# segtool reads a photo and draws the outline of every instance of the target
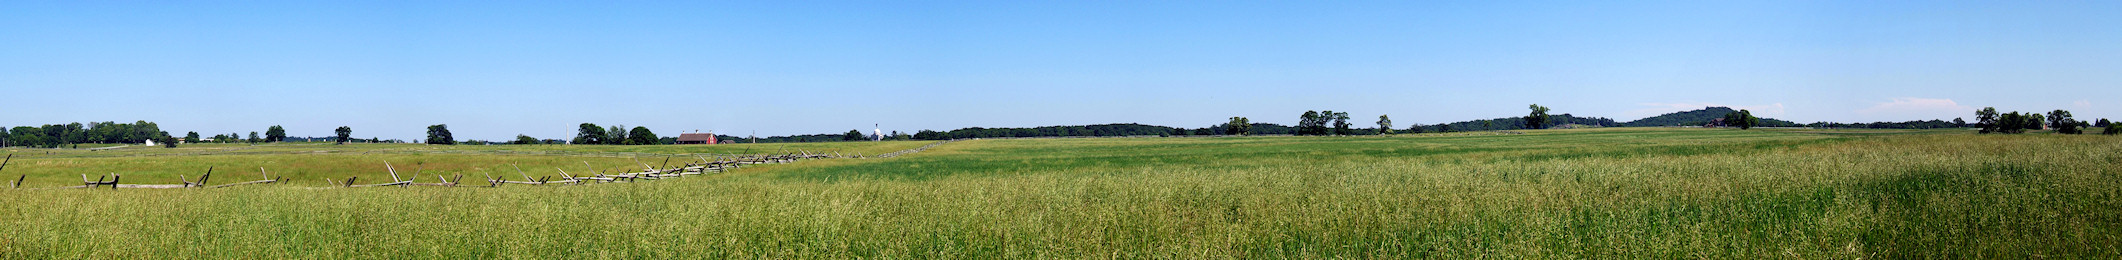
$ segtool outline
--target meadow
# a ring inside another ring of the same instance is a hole
[[[322,178],[387,178],[380,162],[437,174],[513,173],[513,163],[538,176],[558,173],[548,168],[623,167],[673,154],[777,153],[786,150],[878,154],[930,144],[922,141],[664,146],[195,145],[172,149],[131,147],[102,151],[10,149],[18,155],[0,176],[27,176],[26,188],[78,185],[79,175],[117,172],[161,184],[210,166],[250,176],[261,166],[294,182],[218,189],[0,189],[0,258],[849,258],[1472,258],[2100,258],[2122,255],[2122,137],[2088,135],[1978,135],[1960,131],[1743,130],[1660,128],[1591,129],[1338,137],[1102,138],[963,140],[899,158],[810,160],[695,177],[628,183],[564,186],[330,188]]]

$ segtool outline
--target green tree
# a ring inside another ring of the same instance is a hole
[[[1377,123],[1379,127],[1380,134],[1393,134],[1394,132],[1392,121],[1389,119],[1388,115],[1380,115]]]
[[[577,136],[571,140],[570,144],[601,144],[605,143],[604,139],[607,135],[606,130],[602,127],[592,123],[581,123],[579,127]]]
[[[1251,124],[1247,118],[1243,117],[1231,117],[1225,125],[1225,133],[1231,135],[1246,135],[1250,134]]]
[[[430,125],[427,130],[426,144],[432,144],[453,145],[457,143],[454,139],[453,136],[447,128],[446,124]]]
[[[2113,135],[2122,134],[2122,124],[2108,124],[2103,130],[2102,134],[2107,135]]]
[[[266,133],[266,137],[267,141],[272,142],[283,142],[287,136],[283,127],[278,125],[270,126]]]
[[[335,139],[336,144],[343,145],[349,141],[351,132],[351,128],[347,126],[342,126],[335,129],[336,138]]]
[[[854,141],[863,140],[863,134],[858,130],[850,130],[842,135],[841,141]]]
[[[659,137],[647,128],[642,126],[636,126],[630,130],[629,134],[628,134],[630,142],[635,145],[651,145],[660,144],[661,142]]]
[[[609,127],[603,140],[603,144],[617,145],[621,145],[628,141],[627,132],[623,125],[615,125],[610,127]]]
[[[1549,108],[1535,104],[1529,106],[1531,113],[1524,118],[1526,129],[1544,129],[1548,123],[1549,115],[1548,116]]]
[[[173,148],[177,147],[177,142],[176,138],[170,136],[165,132],[158,132],[158,137],[154,138],[157,141],[162,143],[165,148]]]
[[[1339,135],[1348,135],[1352,134],[1351,125],[1346,121],[1350,118],[1346,112],[1334,112],[1330,113],[1333,120],[1334,134]]]
[[[2067,134],[2080,134],[2083,132],[2079,130],[2080,123],[2073,119],[2071,113],[2065,110],[2058,109],[2048,113],[2048,119],[2050,128],[2055,129],[2056,133]]]
[[[192,132],[188,132],[184,138],[184,142],[189,143],[199,143],[201,136],[197,132],[193,131]]]
[[[264,140],[258,132],[252,131],[254,132],[250,132],[249,136],[246,141],[250,143],[256,143],[264,141]]]
[[[1308,111],[1300,116],[1300,120],[1297,127],[1298,128],[1297,135],[1321,135],[1325,134],[1327,118],[1317,111]]]
[[[1978,120],[1977,125],[1982,129],[1977,132],[1982,134],[1997,132],[2001,129],[1998,118],[2000,114],[1992,107],[1986,107],[1975,112]]]
[[[525,135],[519,134],[516,138],[517,139],[511,143],[513,144],[539,144],[541,140]]]

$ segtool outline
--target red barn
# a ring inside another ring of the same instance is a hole
[[[676,140],[676,144],[713,144],[718,143],[717,137],[711,133],[682,133]]]

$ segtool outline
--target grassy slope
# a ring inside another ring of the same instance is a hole
[[[636,257],[715,256],[1168,257],[1372,256],[1671,257],[2085,257],[2117,254],[2122,218],[2116,163],[2122,163],[2122,139],[2100,136],[1919,134],[1915,135],[1828,135],[1787,131],[1610,128],[1532,132],[1525,135],[1427,135],[1423,136],[980,140],[955,143],[912,156],[878,160],[821,160],[712,177],[615,185],[481,189],[396,188],[315,190],[286,187],[257,187],[217,190],[11,191],[0,199],[0,258],[177,255],[208,257]]]

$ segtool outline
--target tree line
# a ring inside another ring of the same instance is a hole
[[[2024,133],[2028,131],[2047,129],[2059,134],[2084,134],[2084,129],[2096,127],[2102,128],[2101,134],[2110,135],[2122,134],[2122,127],[2112,124],[2105,117],[2094,122],[2077,121],[2069,111],[2058,109],[2044,114],[2037,112],[2031,112],[2023,113],[2016,111],[2000,113],[1992,107],[1986,107],[1976,111],[1978,133],[1987,134],[1991,133],[2014,134]]]

